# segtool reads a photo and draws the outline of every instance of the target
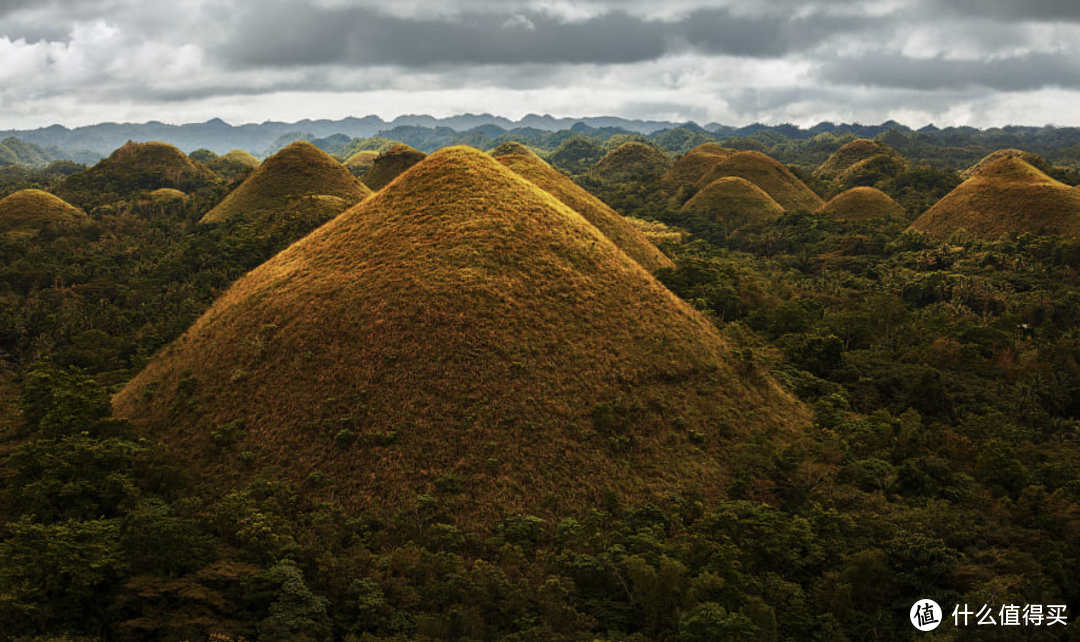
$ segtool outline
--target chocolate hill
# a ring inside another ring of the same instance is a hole
[[[87,170],[68,177],[56,187],[55,193],[62,198],[85,208],[126,199],[135,193],[170,188],[189,193],[203,187],[220,183],[221,179],[206,167],[192,160],[174,146],[160,142],[149,142],[141,143],[129,142]]]
[[[490,524],[508,514],[585,513],[607,494],[639,501],[692,491],[714,499],[727,485],[728,438],[761,431],[802,427],[808,413],[731,351],[712,324],[672,294],[589,223],[557,199],[477,150],[457,146],[436,152],[381,191],[342,214],[236,282],[181,338],[161,352],[113,401],[118,415],[131,418],[143,432],[170,444],[223,489],[274,469],[302,485],[314,472],[335,485],[338,500],[385,515],[412,508],[415,496],[438,492],[436,480],[454,479],[456,489],[438,500],[463,523]],[[236,464],[242,451],[249,465]]]
[[[0,234],[16,237],[27,237],[35,235],[46,226],[73,227],[89,222],[87,215],[81,210],[53,195],[37,189],[25,189],[11,194],[0,201]]]
[[[377,156],[372,162],[372,166],[362,175],[361,179],[367,187],[374,191],[380,190],[405,171],[425,158],[425,154],[405,144],[397,143]]]
[[[977,174],[984,168],[1000,158],[1009,157],[1019,158],[1045,173],[1050,173],[1052,169],[1051,164],[1041,157],[1036,154],[1016,149],[1004,149],[998,150],[988,155],[961,173],[961,178],[966,179],[973,177]]]
[[[880,165],[888,175],[893,176],[902,172],[907,163],[900,154],[880,141],[864,139],[858,139],[843,146],[814,171],[814,176],[828,180],[834,180],[842,183],[848,180],[870,164]]]
[[[872,187],[862,186],[845,191],[833,198],[819,209],[818,213],[835,220],[847,222],[856,222],[874,220],[885,218],[902,218],[905,213],[904,208],[882,191]]]
[[[774,221],[784,213],[784,209],[763,190],[744,178],[730,176],[717,179],[708,185],[683,205],[682,209],[714,223],[721,223],[730,231],[747,224],[756,224]]]
[[[695,184],[717,164],[722,161],[737,153],[736,150],[723,147],[716,143],[710,142],[696,146],[677,160],[671,168],[662,177],[663,182],[670,188]]]
[[[674,267],[673,263],[635,227],[611,208],[560,172],[549,165],[524,146],[516,143],[500,145],[494,152],[503,151],[496,160],[555,197],[594,225],[620,248],[644,267],[651,272],[664,267]]]
[[[759,187],[787,211],[798,210],[814,211],[824,204],[822,200],[790,171],[779,162],[760,152],[754,151],[743,151],[735,154],[717,164],[697,182],[698,187],[703,188],[720,178],[731,176],[742,178]]]
[[[326,221],[372,193],[340,163],[312,144],[304,141],[296,141],[267,159],[238,187],[202,218],[201,223],[219,223],[235,217],[242,217],[248,220],[262,220],[289,210],[301,209],[320,212]]]
[[[372,150],[363,150],[354,153],[345,160],[344,164],[354,175],[361,176],[373,166],[375,160],[380,153]]]
[[[1006,155],[987,164],[942,199],[913,222],[910,227],[944,238],[961,229],[965,229],[974,237],[985,240],[993,240],[1005,235],[1031,233],[1070,236],[1080,236],[1080,191],[1053,179],[1019,157]]]
[[[607,153],[587,173],[607,181],[619,181],[644,174],[662,174],[672,167],[673,163],[662,151],[651,145],[635,141],[631,141],[620,145]]]

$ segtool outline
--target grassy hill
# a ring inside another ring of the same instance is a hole
[[[662,174],[672,167],[673,163],[662,151],[655,147],[647,144],[635,141],[630,141],[617,146],[602,157],[588,172],[591,175],[606,181],[619,181],[645,174]]]
[[[481,152],[457,146],[437,151],[379,192],[312,233],[234,284],[180,339],[159,354],[113,401],[118,413],[173,447],[223,489],[254,473],[275,470],[301,484],[314,477],[333,480],[343,503],[385,515],[416,510],[417,497],[434,497],[463,524],[490,524],[503,516],[525,513],[546,517],[585,513],[608,496],[636,501],[691,492],[710,499],[728,487],[728,438],[801,426],[807,413],[742,356],[737,357],[711,323],[665,288],[592,225],[560,201]]]
[[[663,181],[667,186],[674,188],[695,184],[717,164],[735,154],[736,150],[726,148],[716,143],[705,143],[693,148],[677,160],[672,167],[663,176]]]
[[[362,150],[352,154],[343,162],[347,169],[356,176],[361,176],[371,168],[374,163],[375,159],[379,156],[379,152],[371,150]]]
[[[378,155],[373,161],[371,168],[360,177],[367,187],[374,191],[380,190],[402,173],[426,157],[424,153],[405,144],[397,143]]]
[[[1074,237],[1080,235],[1080,191],[1053,179],[1021,158],[1011,155],[1005,155],[983,166],[974,174],[913,222],[911,228],[944,238],[961,229],[965,229],[976,238],[990,240],[1013,234],[1053,234]]]
[[[327,205],[331,217],[369,195],[370,191],[343,166],[317,147],[304,141],[298,141],[288,146],[266,160],[238,187],[202,218],[202,223],[217,223],[236,217],[244,217],[250,220],[261,219],[272,213],[293,207],[297,201],[303,200],[318,206]],[[334,198],[313,199],[317,196]]]
[[[116,202],[142,191],[151,191],[162,188],[171,188],[190,193],[200,188],[219,184],[221,179],[206,167],[192,160],[174,146],[160,142],[135,143],[129,142],[89,169],[69,177],[56,187],[55,193],[62,198],[85,208]]]
[[[1002,158],[1018,158],[1022,160],[1043,172],[1049,174],[1052,170],[1051,164],[1041,157],[1036,154],[1016,149],[1007,148],[995,151],[960,173],[961,177],[966,180],[980,173],[982,169]]]
[[[904,208],[883,192],[875,188],[862,186],[854,188],[843,192],[830,200],[819,209],[818,213],[835,220],[850,222],[865,221],[893,217],[902,218],[905,213]]]
[[[516,143],[501,145],[496,151],[504,151],[496,160],[555,197],[594,225],[620,248],[644,267],[651,272],[664,267],[674,267],[673,263],[637,229],[624,218],[597,198],[576,184],[571,179],[549,165],[524,146]]]
[[[74,226],[90,221],[84,212],[52,194],[36,189],[26,189],[14,193],[0,200],[0,235],[21,237],[33,236],[46,226]]]
[[[708,185],[683,205],[683,211],[696,215],[708,221],[724,225],[729,231],[747,224],[767,223],[775,220],[783,214],[784,210],[778,203],[763,190],[744,178],[730,176],[717,179]]]
[[[872,163],[885,166],[891,171],[890,175],[895,175],[901,172],[906,166],[906,162],[900,154],[880,141],[864,139],[857,139],[844,145],[814,171],[814,176],[826,180],[833,180],[843,183],[849,180],[863,169]]]
[[[789,170],[777,161],[757,151],[743,151],[735,154],[717,164],[697,182],[698,187],[703,188],[720,178],[731,176],[745,179],[763,190],[787,211],[798,210],[816,210],[823,204],[822,200]]]

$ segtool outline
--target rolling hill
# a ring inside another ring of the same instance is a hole
[[[835,220],[850,222],[866,221],[892,217],[901,218],[905,215],[904,208],[883,192],[875,188],[863,186],[850,189],[843,192],[830,200],[819,209],[818,213]]]
[[[672,167],[663,176],[663,181],[668,187],[673,188],[695,184],[717,164],[735,154],[736,150],[725,148],[716,143],[705,143],[693,148],[677,160]]]
[[[708,185],[683,205],[682,209],[711,222],[723,224],[729,231],[747,224],[756,224],[774,221],[784,213],[784,209],[763,190],[749,181],[740,177],[730,176],[717,179]]]
[[[434,494],[460,524],[488,525],[508,514],[552,515],[583,514],[606,496],[645,499],[693,492],[710,499],[728,485],[726,440],[742,435],[802,426],[808,413],[736,354],[709,321],[676,297],[582,217],[543,190],[474,148],[454,147],[434,153],[379,192],[323,226],[235,283],[180,339],[164,350],[113,399],[117,414],[131,418],[142,431],[168,443],[223,489],[255,473],[282,475],[302,485],[314,475],[332,483],[344,504],[384,515],[414,510],[417,496]]]
[[[651,145],[635,141],[630,141],[622,144],[605,154],[587,173],[607,181],[619,181],[645,174],[662,174],[672,167],[673,163],[662,151]]]
[[[546,163],[523,145],[514,143],[501,146],[495,152],[503,152],[495,158],[501,163],[555,197],[594,225],[606,236],[631,257],[651,272],[664,267],[674,267],[673,263],[637,229],[616,212],[563,174]]]
[[[426,157],[424,153],[409,146],[401,143],[397,143],[377,156],[372,162],[372,166],[362,175],[361,179],[367,187],[374,191],[380,190],[402,173]]]
[[[81,210],[53,195],[37,189],[26,189],[11,194],[0,201],[0,234],[16,237],[27,237],[35,235],[46,226],[77,226],[81,223],[89,222],[87,215]]]
[[[731,176],[745,179],[760,188],[787,211],[800,210],[814,211],[824,204],[822,200],[789,170],[777,161],[762,153],[755,151],[743,151],[735,154],[717,164],[697,182],[697,186],[702,189],[720,178]]]
[[[295,207],[299,204],[324,214],[325,221],[372,193],[341,164],[310,143],[299,141],[288,146],[266,160],[238,187],[202,218],[201,223],[218,223],[237,217],[244,217],[250,220],[259,220]]]
[[[976,238],[990,240],[1011,234],[1052,234],[1073,237],[1080,235],[1080,191],[1053,179],[1018,156],[1005,155],[985,165],[912,223],[910,228],[945,238],[962,228]]]
[[[843,183],[850,179],[872,163],[882,166],[887,174],[893,176],[901,172],[906,166],[906,162],[900,154],[880,141],[864,139],[858,139],[848,143],[843,146],[814,171],[814,176],[827,180],[832,180]]]

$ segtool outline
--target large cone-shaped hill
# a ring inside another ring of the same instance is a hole
[[[402,143],[397,143],[377,156],[373,161],[371,167],[362,175],[361,180],[373,191],[378,191],[391,182],[398,176],[424,159],[426,155],[422,152]]]
[[[945,238],[960,229],[965,229],[976,238],[990,240],[1006,235],[1027,233],[1080,236],[1080,191],[1055,180],[1017,156],[1004,156],[984,166],[973,176],[962,183],[912,223],[911,228]]]
[[[905,213],[904,208],[882,191],[872,187],[854,187],[843,192],[830,200],[817,211],[821,214],[832,219],[845,222],[858,222],[890,218],[902,218]]]
[[[823,204],[822,200],[790,171],[779,162],[760,152],[754,151],[743,151],[735,154],[715,165],[712,170],[702,177],[697,184],[702,189],[720,178],[731,176],[743,178],[762,189],[786,211],[799,210],[815,211]]]
[[[297,208],[327,210],[325,218],[330,218],[370,195],[371,191],[342,165],[316,146],[304,141],[296,141],[268,158],[238,187],[202,218],[202,223],[219,223],[235,217],[242,217],[249,220],[263,220],[270,216]]]
[[[386,514],[411,508],[418,493],[435,493],[435,479],[453,477],[461,488],[446,504],[460,520],[486,523],[505,514],[551,515],[593,508],[607,490],[640,501],[698,488],[710,497],[727,485],[725,435],[801,424],[807,413],[766,378],[733,366],[728,347],[713,325],[673,295],[586,220],[547,193],[476,149],[456,147],[437,151],[380,192],[336,218],[236,282],[181,338],[161,353],[114,399],[116,412],[188,456],[201,469],[221,476],[217,487],[228,487],[245,474],[235,463],[237,452],[252,452],[251,471],[279,470],[300,483],[315,471],[337,484],[337,496],[353,506]]]
[[[594,225],[620,248],[644,267],[652,272],[665,267],[674,267],[673,263],[637,229],[611,208],[560,172],[549,165],[524,146],[515,144],[517,146],[501,146],[500,150],[510,152],[497,156],[498,161],[555,197]]]
[[[1016,149],[1007,148],[995,151],[961,173],[961,178],[965,180],[974,176],[979,173],[982,169],[990,165],[1001,158],[1008,157],[1019,158],[1043,172],[1048,174],[1052,169],[1051,164],[1041,157],[1036,154]]]
[[[906,162],[900,154],[880,141],[859,138],[844,145],[820,166],[814,172],[814,176],[828,180],[844,181],[872,163],[877,164],[880,171],[893,176],[900,173],[906,166]]]
[[[36,189],[25,189],[11,194],[0,201],[0,233],[15,236],[32,236],[47,226],[77,226],[90,220],[84,212],[52,194]]]
[[[599,178],[610,181],[619,181],[645,174],[662,174],[673,166],[673,162],[659,149],[651,145],[635,141],[631,141],[622,144],[607,153],[590,169],[588,173]]]
[[[174,146],[161,142],[148,142],[142,143],[128,142],[88,170],[68,177],[56,187],[55,193],[66,200],[84,207],[90,207],[125,199],[135,193],[165,188],[170,188],[189,193],[203,187],[220,183],[221,179],[206,167],[192,160]]]
[[[723,147],[716,143],[710,142],[696,146],[681,157],[674,164],[662,177],[665,184],[669,187],[674,187],[694,185],[717,164],[735,154],[736,150]]]
[[[715,223],[721,223],[731,230],[750,224],[768,223],[777,219],[784,213],[784,209],[762,189],[745,179],[731,176],[720,178],[708,185],[683,205],[683,210],[701,217]]]

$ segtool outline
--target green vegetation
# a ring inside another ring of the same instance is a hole
[[[815,210],[823,204],[821,198],[811,190],[789,170],[775,160],[758,151],[743,151],[730,156],[718,163],[695,184],[699,189],[703,188],[724,177],[736,177],[744,179],[760,188],[787,211],[800,210]]]
[[[568,140],[618,146],[628,133],[588,128],[523,135],[497,162],[468,148],[439,151],[386,189],[313,232],[315,222],[283,212],[279,225],[236,219],[209,226],[197,223],[229,190],[217,177],[196,187],[146,183],[125,195],[85,190],[95,209],[76,228],[0,237],[0,642],[220,642],[298,640],[357,642],[677,642],[683,640],[1070,640],[1080,596],[1080,349],[1078,345],[1080,241],[1045,224],[986,239],[959,230],[941,238],[904,228],[961,183],[959,170],[1001,147],[1029,149],[1058,164],[1040,169],[1008,157],[987,164],[964,185],[999,191],[980,213],[1004,203],[1035,221],[1067,221],[1071,170],[1069,130],[843,130],[823,126],[812,132],[774,128],[709,131],[726,146],[763,148],[829,204],[819,210],[798,209],[730,234],[682,206],[703,193],[653,172],[615,181],[584,173],[574,180],[663,244],[673,264],[651,276],[569,206],[569,187],[538,160]],[[888,197],[810,173],[855,138],[876,138],[909,160],[899,175],[864,173]],[[1068,604],[1068,627],[953,627],[948,614],[953,605]],[[0,168],[0,193],[54,189],[80,167]],[[936,633],[919,635],[907,621],[911,603],[928,596],[945,606],[947,622]],[[672,145],[695,145],[705,134],[688,127],[665,138]],[[550,178],[550,193],[516,175],[508,167]],[[134,424],[116,414],[111,398],[123,389],[119,408],[139,408]]]
[[[620,181],[645,174],[661,174],[671,168],[673,163],[661,150],[649,144],[636,141],[631,141],[619,145],[606,154],[589,170],[589,174],[596,178],[606,181]]]
[[[739,177],[730,176],[719,178],[700,190],[682,206],[683,211],[700,218],[695,228],[702,232],[709,227],[715,227],[723,234],[749,224],[760,225],[776,221],[785,210],[763,190],[747,180]]]
[[[372,162],[372,166],[361,176],[361,180],[372,191],[378,191],[384,187],[405,171],[425,158],[425,154],[407,145],[399,143],[392,146],[379,154]]]

